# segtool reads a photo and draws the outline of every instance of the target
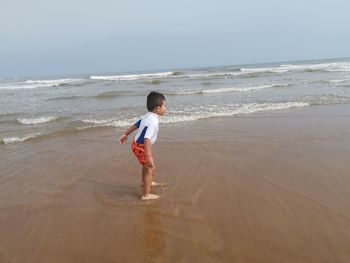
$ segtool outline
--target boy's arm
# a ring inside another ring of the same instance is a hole
[[[119,143],[121,144],[125,142],[128,138],[128,135],[137,129],[139,128],[134,124],[135,125],[130,126],[128,130],[119,138]]]
[[[154,161],[152,151],[152,147],[151,140],[147,138],[144,139],[144,144],[145,156],[146,166],[150,167],[154,167]]]

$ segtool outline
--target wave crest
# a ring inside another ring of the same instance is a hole
[[[39,117],[37,118],[18,118],[17,121],[18,123],[26,125],[31,125],[47,123],[51,121],[57,120],[59,118],[57,117]]]
[[[336,94],[320,94],[322,95],[312,96],[311,96],[304,98],[304,102],[305,101],[311,105],[323,105],[338,104],[342,104],[349,103],[350,101],[350,97],[338,95]]]
[[[147,78],[161,78],[171,76],[175,75],[174,74],[174,72],[161,72],[157,73],[149,73],[139,74],[121,75],[101,76],[90,76],[90,79],[95,80],[115,81],[121,81],[126,80],[124,81],[131,80],[135,80]]]
[[[185,95],[206,94],[224,93],[237,92],[245,92],[249,91],[265,89],[282,87],[286,87],[294,85],[293,83],[285,83],[283,84],[278,84],[262,85],[258,86],[238,87],[228,87],[211,89],[201,90],[185,90],[173,92],[168,92],[167,95]]]
[[[31,134],[19,137],[10,137],[4,138],[0,140],[0,143],[4,144],[8,144],[22,142],[32,139],[36,138],[42,134],[39,133],[35,133]]]
[[[0,85],[0,89],[11,89],[9,90],[18,89],[30,89],[39,88],[56,87],[65,85],[69,85],[71,83],[76,82],[83,81],[83,79],[73,79],[69,78],[71,79],[66,79],[46,80],[28,80],[23,82],[5,83],[7,84]]]
[[[306,102],[285,102],[283,103],[252,103],[240,105],[227,105],[226,107],[212,108],[204,108],[188,109],[185,111],[173,112],[160,119],[160,123],[167,124],[189,121],[193,121],[201,119],[205,119],[217,117],[233,116],[237,115],[248,114],[265,111],[274,111],[293,108],[298,107],[303,107],[311,105]],[[85,127],[80,128],[85,129],[95,127],[118,127],[122,128],[127,127],[131,125],[136,122],[138,118],[126,119],[119,120],[114,118],[104,119],[99,120],[95,119],[85,119],[81,121],[86,124],[91,124],[91,126]]]
[[[236,87],[222,88],[203,90],[202,93],[205,94],[219,93],[236,92],[240,92],[256,90],[273,88],[280,87],[286,87],[294,84],[272,84],[270,85],[265,85],[246,87]]]
[[[198,112],[194,114],[180,114],[177,116],[170,116],[163,119],[159,122],[162,123],[169,124],[174,123],[192,121],[203,119],[206,119],[220,117],[226,117],[230,116],[251,114],[259,112],[270,111],[274,111],[288,109],[298,107],[302,107],[309,106],[309,103],[303,102],[287,102],[283,103],[254,103],[246,104],[238,106],[236,105],[231,105],[234,106],[227,109],[214,111],[208,110],[203,110],[202,112]]]
[[[332,63],[298,64],[283,64],[275,67],[259,68],[243,68],[240,70],[244,73],[284,73],[292,71],[316,72],[318,71],[331,72],[349,72],[350,70],[350,62],[339,62],[337,63]]]

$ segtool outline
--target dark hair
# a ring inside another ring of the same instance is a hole
[[[153,91],[149,93],[147,97],[147,109],[152,112],[156,107],[161,106],[165,100],[165,96],[161,93],[155,92]]]

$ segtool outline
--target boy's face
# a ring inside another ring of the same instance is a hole
[[[163,116],[165,114],[166,110],[165,101],[163,101],[162,105],[157,107],[156,109],[156,113],[161,116]]]

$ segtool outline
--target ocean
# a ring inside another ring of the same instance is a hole
[[[157,71],[99,74],[35,78],[22,78],[0,79],[0,144],[22,143],[39,139],[48,139],[53,136],[63,136],[67,133],[78,132],[99,127],[126,127],[132,124],[141,116],[146,113],[146,96],[151,91],[160,91],[166,96],[167,114],[160,119],[160,123],[170,125],[181,122],[193,122],[202,119],[230,116],[240,116],[260,112],[292,111],[301,107],[311,107],[315,105],[350,104],[350,59],[325,60],[241,65]]]

